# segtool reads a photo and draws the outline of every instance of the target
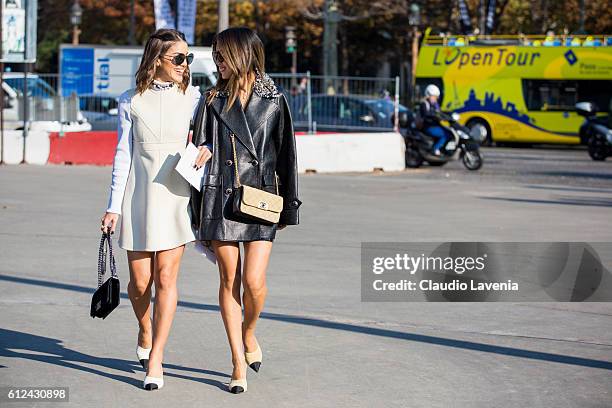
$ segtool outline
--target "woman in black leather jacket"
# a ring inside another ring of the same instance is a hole
[[[298,209],[301,204],[298,195],[297,155],[291,115],[285,96],[278,91],[273,81],[264,71],[264,52],[263,45],[255,32],[247,28],[239,27],[225,30],[217,34],[213,42],[213,56],[220,75],[218,82],[201,100],[194,126],[193,142],[201,151],[195,166],[201,166],[210,158],[209,172],[204,180],[201,193],[192,188],[191,208],[197,238],[210,244],[217,258],[220,275],[219,302],[232,354],[233,371],[229,389],[233,394],[246,391],[246,364],[256,371],[261,367],[262,353],[254,333],[257,320],[263,308],[266,292],[266,270],[276,230],[299,223]],[[237,184],[231,138],[234,134],[240,183],[273,193],[279,192],[283,199],[283,207],[278,224],[269,224],[236,216],[232,207]],[[244,243],[244,265],[241,269],[239,241]],[[241,304],[241,282],[245,288]],[[244,321],[242,321],[242,306],[244,306]]]

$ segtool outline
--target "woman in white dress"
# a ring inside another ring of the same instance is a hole
[[[146,43],[142,60],[136,75],[136,88],[127,91],[119,97],[119,114],[118,143],[114,160],[111,189],[108,207],[101,220],[102,230],[114,232],[120,215],[122,215],[119,246],[127,251],[130,274],[128,293],[139,324],[137,357],[147,371],[143,385],[148,391],[163,387],[163,352],[173,320],[177,303],[177,277],[185,243],[195,240],[189,207],[190,185],[175,171],[175,167],[187,143],[191,120],[201,95],[198,89],[189,85],[190,81],[189,65],[193,59],[193,54],[189,54],[184,35],[173,29],[161,29],[152,34]],[[151,318],[151,285],[155,283],[155,298],[152,323]]]

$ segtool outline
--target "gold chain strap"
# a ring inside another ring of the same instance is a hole
[[[235,175],[235,179],[237,184],[236,188],[239,188],[241,185],[239,177],[238,165],[236,150],[235,136],[232,132],[230,135],[232,144],[234,163]],[[276,193],[278,195],[280,195],[279,192],[278,177],[275,171],[274,176],[275,177]]]
[[[241,185],[240,181],[239,176],[237,161],[236,147],[235,140],[235,136],[232,132],[232,134],[230,134],[232,144],[233,152],[234,163],[235,173],[235,180],[237,184],[236,188],[239,188]]]

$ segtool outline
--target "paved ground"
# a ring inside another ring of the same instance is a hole
[[[105,207],[110,167],[2,166],[0,174],[0,386],[70,386],[70,407],[184,406],[307,407],[612,407],[612,303],[491,303],[469,304],[417,303],[364,303],[360,301],[360,241],[450,241],[454,240],[501,241],[612,241],[612,162],[594,163],[583,150],[487,149],[483,171],[470,174],[459,164],[387,174],[308,175],[301,177],[302,225],[278,233],[269,270],[269,298],[259,328],[259,339],[265,354],[261,373],[249,373],[249,392],[236,396],[223,391],[230,375],[230,358],[216,300],[217,272],[191,250],[186,253],[180,278],[180,304],[165,356],[166,388],[151,394],[139,388],[144,375],[134,357],[137,327],[126,295],[120,307],[105,322],[88,317],[89,300],[95,283],[99,215]],[[125,253],[119,252],[118,262],[124,291],[127,280]],[[34,404],[0,404],[8,407]]]

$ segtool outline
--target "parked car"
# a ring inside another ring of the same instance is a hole
[[[117,130],[118,122],[118,96],[103,95],[95,94],[85,94],[79,96],[79,106],[82,113],[91,125],[93,130]]]
[[[3,106],[4,129],[23,129],[23,121],[19,119],[23,108],[20,104],[19,98],[23,95],[26,84],[23,73],[15,72],[3,73],[3,80],[2,87],[5,94]],[[55,89],[36,74],[28,74],[27,81],[27,97],[34,97],[36,102],[35,109],[52,112],[54,108],[55,100],[57,96]],[[57,132],[62,131],[66,132],[85,131],[91,130],[91,126],[81,112],[77,111],[76,120],[62,122],[55,120],[36,120],[30,122],[30,129],[42,130],[50,132]]]
[[[338,95],[314,94],[311,97],[312,105],[311,112],[313,124],[317,131],[381,131],[394,129],[394,102],[388,99]],[[296,130],[304,130],[308,128],[307,98],[305,94],[294,96],[289,96],[288,100],[291,108]],[[400,104],[398,109],[400,116],[400,126],[407,126],[408,109]]]

